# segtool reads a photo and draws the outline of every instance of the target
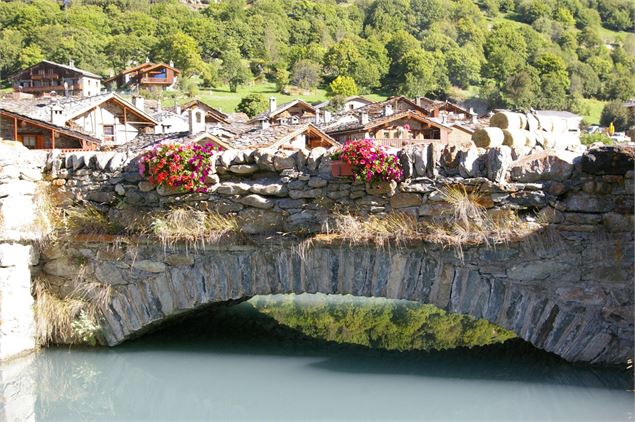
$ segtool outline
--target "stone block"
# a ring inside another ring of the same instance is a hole
[[[273,208],[274,204],[274,201],[256,194],[251,194],[246,196],[239,199],[239,202],[246,206],[250,206],[251,207],[264,209]]]
[[[395,209],[411,207],[419,207],[422,203],[422,199],[421,195],[414,193],[398,193],[391,197],[390,202],[391,207]]]

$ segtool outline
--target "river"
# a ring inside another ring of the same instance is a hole
[[[0,365],[3,420],[273,420],[350,420],[361,421],[384,420],[568,420],[626,421],[634,418],[633,374],[624,369],[594,368],[572,365],[517,340],[509,340],[503,344],[439,351],[412,350],[408,351],[389,350],[318,340],[283,325],[256,309],[252,303],[245,302],[231,307],[210,309],[113,349],[52,347],[35,354]]]

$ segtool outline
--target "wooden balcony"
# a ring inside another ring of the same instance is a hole
[[[393,138],[375,138],[374,140],[377,145],[396,148],[401,148],[408,145],[413,145],[424,144],[437,141],[436,142],[440,141],[440,139],[415,139]]]
[[[155,84],[170,85],[174,82],[173,79],[163,78],[159,78],[143,77],[145,78],[141,78],[140,83],[143,84]]]

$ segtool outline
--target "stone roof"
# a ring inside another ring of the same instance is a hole
[[[4,99],[0,101],[0,109],[18,114],[25,117],[44,122],[51,123],[51,109],[55,106],[61,106],[65,121],[69,120],[97,106],[110,99],[115,99],[149,120],[156,123],[156,121],[149,115],[135,107],[116,94],[112,93],[107,93],[89,97],[62,97],[58,96],[48,98],[44,97],[21,99]]]
[[[270,146],[280,141],[296,136],[306,130],[309,124],[303,125],[273,125],[265,129],[259,128],[252,129],[243,133],[238,137],[232,140],[231,139],[231,144],[237,148],[262,148]]]
[[[395,113],[388,116],[384,116],[370,120],[368,123],[362,124],[359,118],[354,118],[349,117],[347,120],[337,122],[321,128],[328,134],[334,133],[362,130],[368,130],[392,121],[405,118],[409,119],[413,119],[432,124],[439,127],[451,128],[447,125],[436,121],[416,111],[409,110]]]
[[[284,104],[276,108],[275,110],[271,111],[268,110],[254,117],[250,121],[252,122],[264,120],[267,120],[272,117],[283,112],[289,108],[293,107],[294,105],[301,104],[314,111],[315,111],[315,107],[305,101],[300,99],[297,99],[290,102]]]
[[[582,117],[576,114],[567,111],[551,110],[534,110],[534,114],[541,117],[555,117],[567,119],[582,119]]]
[[[187,118],[170,110],[163,110],[152,114],[152,118],[158,122],[160,123],[168,119],[172,118],[176,118],[181,120],[185,123],[187,123]]]

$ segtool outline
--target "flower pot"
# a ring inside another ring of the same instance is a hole
[[[331,161],[331,172],[332,176],[337,177],[348,177],[353,176],[353,171],[351,165],[343,161],[339,160]]]

